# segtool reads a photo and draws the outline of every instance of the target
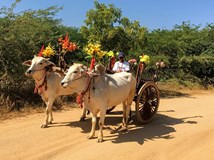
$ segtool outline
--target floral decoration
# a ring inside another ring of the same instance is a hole
[[[77,49],[77,45],[74,43],[69,41],[69,39],[68,34],[66,34],[65,39],[59,38],[58,41],[62,48],[62,52],[65,53],[75,51]]]
[[[42,54],[44,57],[48,57],[53,56],[55,55],[55,51],[52,45],[49,43],[47,47],[43,50]]]
[[[147,55],[141,55],[143,56],[139,56],[140,60],[140,62],[142,62],[146,64],[147,66],[150,62],[150,57]]]
[[[65,54],[69,52],[73,52],[74,51],[78,48],[76,43],[70,42],[69,39],[68,34],[66,34],[65,39],[59,38],[58,40],[60,47],[57,52],[54,47],[55,46],[50,45],[52,44],[50,42],[47,47],[44,50],[44,44],[42,47],[39,53],[38,52],[38,56],[50,57],[53,56],[58,53],[58,55],[63,56],[63,58]]]
[[[106,55],[107,52],[106,51],[102,51],[101,48],[101,44],[97,42],[95,43],[90,43],[92,42],[88,43],[86,47],[84,49],[85,52],[92,57],[95,57],[96,59],[100,59],[105,55]]]
[[[106,53],[107,56],[113,58],[111,57],[115,57],[115,55],[113,51],[110,51]]]

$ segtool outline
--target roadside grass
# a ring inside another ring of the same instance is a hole
[[[0,110],[0,122],[3,121],[10,119],[27,116],[28,115],[36,114],[40,113],[45,115],[45,107],[46,109],[45,103],[44,103],[41,98],[41,105],[35,105],[33,106],[29,105],[21,108],[17,110],[18,109],[9,110],[6,106],[5,108],[1,107]],[[65,100],[65,96],[60,96],[62,97],[58,97],[54,103],[52,111],[55,112],[59,112],[63,110],[71,110],[69,109],[80,107],[72,100],[73,101],[67,100]]]
[[[172,81],[162,82],[160,82],[157,84],[160,91],[160,97],[163,98],[169,98],[178,97],[187,96],[193,94],[199,94],[214,93],[214,86],[208,86],[204,87],[197,83],[191,83],[187,81],[182,84],[179,84],[179,82],[170,80]]]

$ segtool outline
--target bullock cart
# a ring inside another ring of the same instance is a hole
[[[156,72],[154,72],[154,74],[148,78],[143,77],[145,66],[146,66],[145,63],[141,62],[140,61],[137,67],[136,76],[137,83],[136,84],[136,93],[134,98],[135,104],[135,114],[138,121],[138,122],[143,123],[147,123],[151,121],[156,114],[159,106],[160,97],[159,92],[159,90],[156,83]]]
[[[136,118],[139,122],[144,124],[150,122],[156,114],[159,106],[160,97],[159,92],[159,90],[156,83],[157,79],[156,70],[153,70],[148,73],[148,69],[147,71],[145,70],[146,66],[147,65],[143,62],[139,62],[135,70],[134,63],[137,61],[129,61],[130,65],[130,69],[132,74],[135,75],[136,81],[137,79],[136,88],[136,92],[133,101],[135,101],[135,114]],[[109,74],[113,74],[111,66],[111,64],[109,64],[107,69],[107,73]],[[107,110],[107,113],[110,113],[115,107],[115,105]],[[147,74],[146,76],[144,75]]]

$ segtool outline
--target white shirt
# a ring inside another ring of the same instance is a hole
[[[130,70],[129,63],[126,61],[122,62],[118,61],[114,64],[114,66],[112,70],[115,72],[120,72],[129,71]]]

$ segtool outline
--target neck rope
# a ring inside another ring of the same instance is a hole
[[[38,80],[36,80],[35,84],[34,93],[39,93],[40,95],[43,91],[43,87],[45,84],[45,92],[47,89],[47,82],[46,75],[46,71],[45,71],[42,77]],[[35,70],[32,71],[39,71],[44,70],[44,68],[43,69]],[[39,82],[43,79],[42,83],[40,85]]]

